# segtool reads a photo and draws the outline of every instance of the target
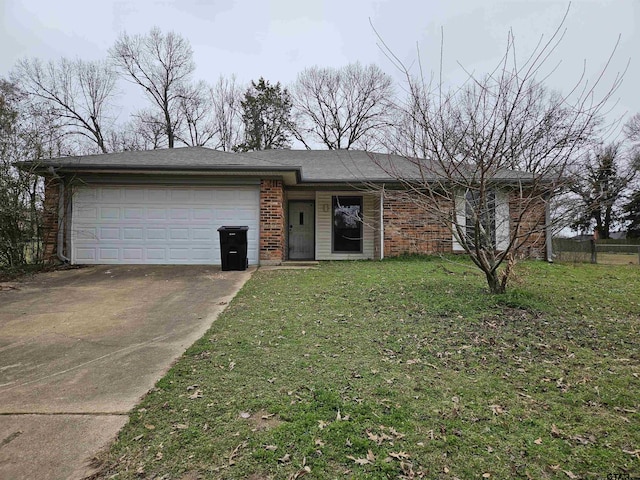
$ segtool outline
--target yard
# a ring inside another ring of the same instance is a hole
[[[133,411],[130,421],[105,457],[101,478],[232,479],[357,478],[604,479],[610,474],[640,475],[640,271],[637,266],[519,264],[510,292],[499,296],[485,294],[484,278],[468,263],[444,259],[414,258],[380,262],[326,263],[314,270],[258,271],[205,336],[194,345]]]

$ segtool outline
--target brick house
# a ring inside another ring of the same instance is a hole
[[[248,259],[250,264],[277,264],[290,260],[325,260],[376,259],[410,253],[427,254],[462,251],[447,225],[440,223],[407,195],[398,181],[382,165],[400,165],[404,159],[396,156],[372,154],[360,151],[318,151],[274,150],[245,153],[228,153],[199,147],[55,158],[34,165],[45,178],[46,236],[46,257],[78,264],[219,264],[221,255],[217,228],[224,225],[248,225]],[[496,194],[495,215],[505,221],[495,222],[497,249],[523,224],[540,226],[537,233],[528,238],[522,250],[529,257],[546,258],[549,244],[545,224],[548,207],[542,199],[537,207],[522,215],[513,196],[515,177],[522,186],[522,176],[514,172],[504,176],[503,185]],[[465,215],[456,205],[457,215]]]

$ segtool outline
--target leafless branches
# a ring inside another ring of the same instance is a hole
[[[369,144],[387,128],[392,120],[392,111],[394,91],[391,78],[375,65],[363,66],[356,62],[340,69],[315,67],[309,68],[299,74],[293,89],[294,106],[296,111],[298,127],[297,137],[307,143],[311,140],[320,142],[330,149],[347,149]]]
[[[569,166],[588,150],[597,136],[603,109],[621,82],[621,75],[617,76],[604,94],[597,98],[595,92],[604,80],[601,73],[594,84],[587,83],[584,76],[565,94],[550,91],[545,85],[547,66],[563,35],[562,23],[547,42],[541,41],[537,48],[521,62],[516,54],[513,33],[509,33],[504,56],[494,70],[482,76],[467,71],[467,80],[460,88],[446,89],[442,83],[414,75],[383,43],[382,47],[406,79],[407,98],[401,107],[402,119],[397,130],[389,137],[388,150],[407,156],[407,162],[402,165],[388,166],[388,170],[427,211],[453,234],[455,248],[463,249],[484,273],[492,292],[504,292],[510,271],[506,266],[534,242],[544,238],[544,230],[549,227],[545,213],[549,197],[564,185]]]
[[[216,134],[216,142],[213,147],[225,151],[231,151],[234,146],[239,144],[244,135],[243,129],[241,103],[243,92],[236,82],[235,76],[228,79],[221,76],[213,87],[210,88],[210,92],[212,107],[212,120]]]
[[[182,117],[180,110],[180,96],[190,77],[195,68],[191,46],[185,38],[173,32],[163,34],[156,26],[146,35],[130,35],[123,33],[118,39],[110,51],[111,58],[116,67],[125,74],[125,78],[140,86],[154,105],[159,111],[163,120],[169,148],[174,148],[176,136]]]
[[[31,98],[35,106],[46,112],[55,115],[68,134],[77,134],[90,140],[102,154],[108,151],[105,139],[105,127],[110,126],[109,110],[115,90],[116,75],[106,62],[88,62],[78,59],[72,61],[61,57],[60,61],[44,63],[37,59],[25,59],[18,62],[14,72],[14,79]]]

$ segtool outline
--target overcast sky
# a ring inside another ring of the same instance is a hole
[[[24,57],[37,57],[45,60],[63,57],[88,59],[104,59],[120,32],[146,33],[154,26],[180,33],[191,42],[197,66],[195,78],[214,82],[221,75],[235,75],[243,83],[262,76],[271,81],[290,84],[301,70],[312,65],[340,67],[351,62],[376,63],[385,71],[395,76],[394,67],[380,51],[371,23],[394,53],[409,64],[419,57],[426,72],[437,71],[439,65],[441,28],[444,33],[444,78],[456,84],[463,78],[459,64],[474,72],[485,72],[495,65],[504,51],[508,29],[513,28],[518,52],[523,57],[534,48],[541,35],[550,36],[561,20],[570,2],[553,0],[188,0],[0,0],[0,77],[7,77],[17,60]],[[566,24],[566,36],[548,67],[561,63],[549,81],[552,87],[565,91],[577,80],[586,60],[588,77],[595,79],[621,35],[620,44],[608,71],[610,81],[631,62],[623,84],[616,96],[619,100],[615,114],[640,112],[640,0],[573,0]],[[120,104],[144,103],[123,93]]]

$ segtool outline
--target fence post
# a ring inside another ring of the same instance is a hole
[[[590,240],[591,250],[591,263],[596,265],[597,261],[596,241],[593,239]]]

